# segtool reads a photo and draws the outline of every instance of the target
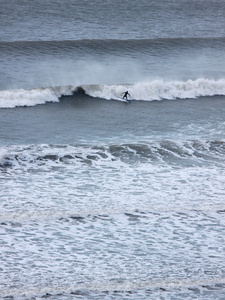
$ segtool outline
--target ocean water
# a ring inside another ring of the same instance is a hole
[[[225,2],[221,0],[100,1],[0,0],[0,256],[0,299],[48,299],[53,300],[90,299],[225,299],[225,88]],[[127,89],[130,95],[127,101],[121,98]]]

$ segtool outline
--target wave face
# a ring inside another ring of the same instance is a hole
[[[125,90],[129,90],[130,96],[128,99],[133,100],[151,101],[160,100],[190,99],[207,96],[225,95],[225,79],[216,80],[202,79],[196,79],[198,80],[178,81],[171,81],[155,80],[151,82],[140,82],[133,84],[128,84],[108,85],[104,84],[100,85],[66,86],[59,87],[41,88],[29,90],[23,90],[25,89],[0,91],[0,108],[13,108],[19,106],[33,106],[50,102],[59,102],[62,96],[77,96],[86,94],[88,96],[101,99],[122,101],[122,95]]]

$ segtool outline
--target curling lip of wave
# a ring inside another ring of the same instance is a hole
[[[142,100],[146,101],[163,100],[188,99],[207,96],[225,95],[225,79],[215,80],[200,78],[201,79],[182,81],[167,81],[159,80],[139,82],[132,84],[118,84],[108,85],[104,84],[88,85],[73,85],[43,88],[37,88],[29,90],[20,89],[0,91],[0,108],[13,108],[19,106],[34,106],[40,104],[44,104],[48,102],[59,102],[62,96],[70,96],[78,94],[85,94],[91,97],[109,100],[121,100],[122,93],[128,88],[133,100]]]

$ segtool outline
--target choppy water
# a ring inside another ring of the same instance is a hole
[[[224,299],[225,282],[224,237],[225,190],[224,186],[225,122],[225,64],[224,1],[135,1],[96,1],[92,2],[62,1],[1,1],[0,58],[0,298],[5,299],[120,299]],[[129,102],[122,99],[122,93],[129,90]]]

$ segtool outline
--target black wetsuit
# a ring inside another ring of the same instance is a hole
[[[124,94],[123,99],[126,98],[127,99],[128,94],[130,97],[130,93],[129,95],[128,91],[127,91],[122,94]]]

